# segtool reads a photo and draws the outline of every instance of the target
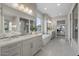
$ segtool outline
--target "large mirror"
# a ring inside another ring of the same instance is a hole
[[[24,34],[30,33],[29,32],[29,20],[24,18],[20,18],[20,32]]]
[[[16,17],[12,16],[4,15],[4,29],[5,33],[8,33],[13,31],[17,31],[16,24],[17,24],[16,21]]]
[[[1,15],[2,17],[1,13],[2,9],[1,8],[1,3],[0,6],[0,34],[1,32],[1,18],[2,20]]]
[[[47,30],[48,34],[52,32],[52,26],[53,28],[52,23],[52,21],[48,19],[47,24]]]
[[[42,21],[38,16],[36,19],[36,24],[37,32],[42,32]]]
[[[72,12],[73,20],[73,38],[77,43],[78,41],[78,4],[76,4]]]

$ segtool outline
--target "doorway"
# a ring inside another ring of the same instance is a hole
[[[62,21],[57,21],[57,36],[61,36],[65,37],[65,20],[60,20]]]

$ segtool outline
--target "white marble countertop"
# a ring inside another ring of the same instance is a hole
[[[0,39],[0,47],[5,46],[5,45],[13,43],[22,41],[23,40],[27,40],[37,36],[41,36],[42,38],[42,34],[31,34],[29,35],[19,36],[15,38],[12,38]]]

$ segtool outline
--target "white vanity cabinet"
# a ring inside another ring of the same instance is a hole
[[[36,52],[37,52],[41,49],[42,45],[42,35],[29,35],[29,37],[26,36],[17,38],[11,40],[7,40],[7,38],[5,42],[5,40],[1,41],[0,42],[0,55],[3,56],[31,56],[36,54]]]
[[[40,36],[36,36],[38,37],[34,37],[32,40],[32,55],[33,55],[39,51],[41,49],[42,45],[42,37]]]
[[[24,40],[23,43],[23,49],[22,47],[23,51],[23,56],[32,56],[32,49],[31,40],[30,39],[28,40]]]
[[[35,37],[34,37],[28,40],[24,40],[23,43],[23,56],[32,56],[33,55],[41,49],[42,45],[42,36],[37,36]]]
[[[1,48],[1,56],[18,56],[22,55],[22,50],[21,46],[22,48],[22,43],[21,42],[18,42],[14,43],[8,44],[2,47]]]

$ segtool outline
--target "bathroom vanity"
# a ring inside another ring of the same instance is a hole
[[[45,34],[42,35],[42,37],[43,45],[44,45],[48,44],[51,40],[55,38],[56,34],[55,36],[55,31],[51,31],[51,33]]]
[[[29,35],[25,35],[11,38],[8,38],[0,39],[0,55],[3,56],[31,56],[36,54],[34,53],[36,53],[41,49],[42,45],[42,35],[40,34],[32,34],[34,35],[31,34]]]

